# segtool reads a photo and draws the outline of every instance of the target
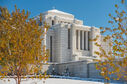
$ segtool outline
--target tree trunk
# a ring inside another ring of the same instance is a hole
[[[18,84],[20,84],[21,80],[21,78],[22,77],[18,76]]]
[[[20,84],[21,80],[21,77],[18,75],[16,80],[16,84]]]
[[[18,84],[20,84],[20,79],[18,79]]]

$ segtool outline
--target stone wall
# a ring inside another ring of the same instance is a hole
[[[90,63],[86,61],[77,61],[73,62],[62,63],[54,64],[49,64],[46,66],[45,64],[44,69],[47,70],[47,74],[51,74],[53,70],[54,67],[55,72],[60,75],[65,75],[66,73],[66,69],[68,68],[69,75],[75,77],[90,78],[102,78],[102,75],[101,77],[98,70],[96,70],[95,63]]]
[[[92,78],[102,78],[101,74],[100,76],[100,71],[98,70],[96,70],[96,66],[94,65],[97,63],[88,63],[88,69],[89,77]]]
[[[79,61],[81,62],[73,62],[65,63],[57,64],[57,70],[59,73],[60,74],[64,74],[67,68],[68,68],[68,73],[69,71],[70,76],[83,77],[87,77],[88,73],[87,75],[87,63],[85,62]]]

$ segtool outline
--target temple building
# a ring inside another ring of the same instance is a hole
[[[98,42],[101,42],[101,38],[102,36],[100,34],[100,29],[95,27],[83,25],[83,21],[75,18],[74,15],[67,13],[54,9],[43,13],[42,12],[43,16],[43,20],[47,22],[50,26],[47,33],[45,37],[46,40],[42,44],[46,45],[46,48],[50,50],[50,54],[49,61],[55,63],[63,63],[73,61],[87,60],[91,61],[96,58],[99,58],[93,52],[98,50],[98,47],[95,46],[95,42],[88,40],[94,38],[98,35],[101,37],[98,40]],[[39,23],[39,17],[36,17],[36,18],[38,21]],[[43,23],[40,23],[40,27],[42,24]],[[106,45],[105,48],[106,50]]]

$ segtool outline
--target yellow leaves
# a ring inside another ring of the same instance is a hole
[[[3,74],[0,70],[0,76],[4,75]]]
[[[106,32],[107,30],[111,32],[112,31],[111,28],[107,28],[106,26],[105,30],[106,28]],[[113,25],[113,22],[112,23]]]
[[[122,42],[118,42],[118,45],[122,45]]]
[[[124,34],[127,35],[127,33]]]
[[[118,66],[115,70],[116,72],[120,72],[120,70]]]
[[[93,39],[90,39],[90,41],[97,41],[100,36],[99,35],[95,35],[97,36]]]
[[[118,6],[119,5],[115,4],[115,7],[118,8]]]
[[[106,28],[100,27],[101,33],[105,35],[103,39],[102,37],[102,42],[105,43],[107,42],[108,44],[106,46],[110,47],[106,50],[101,47],[103,46],[100,46],[98,42],[95,42],[95,44],[99,49],[100,51],[99,52],[97,51],[93,52],[97,55],[99,55],[100,59],[101,60],[97,60],[98,64],[96,67],[96,69],[101,70],[102,73],[101,74],[105,79],[109,80],[110,78],[108,76],[113,74],[113,75],[115,74],[117,76],[116,79],[117,80],[122,77],[127,80],[127,77],[124,77],[124,74],[127,74],[125,69],[127,64],[127,59],[126,55],[127,45],[126,38],[127,34],[126,29],[127,25],[126,22],[127,18],[126,15],[126,11],[123,11],[126,9],[121,9],[122,7],[117,5],[116,3],[115,8],[116,8],[115,13],[116,15],[115,16],[110,13],[109,15],[111,19],[111,20],[108,21],[108,23],[111,23],[112,27],[113,28],[104,27]],[[125,0],[121,0],[122,3],[125,3]],[[119,59],[121,60],[116,60]],[[112,49],[109,49],[110,48]]]
[[[117,44],[118,44],[118,40],[113,41]],[[117,47],[116,44],[115,47]]]
[[[96,51],[94,53],[98,55],[100,55],[100,53]]]
[[[105,79],[110,80],[110,78],[109,77],[105,77]]]
[[[107,22],[113,24],[113,21],[109,21]]]
[[[121,29],[121,30],[124,34],[126,31],[126,30],[122,28]]]
[[[112,42],[109,42],[109,45],[110,47],[114,45],[113,44]]]
[[[111,16],[111,14],[108,15]]]
[[[39,38],[45,33],[41,31],[45,28],[41,28],[38,25],[38,24],[35,19],[31,19],[29,20],[27,19],[29,15],[27,10],[27,13],[25,13],[25,10],[20,11],[17,7],[15,7],[15,11],[11,13],[10,15],[6,9],[7,12],[3,11],[0,10],[0,12],[2,12],[3,17],[5,17],[6,18],[2,20],[0,17],[0,21],[3,21],[0,23],[0,27],[2,27],[3,29],[0,28],[0,62],[1,62],[0,64],[3,64],[4,66],[1,71],[5,71],[9,72],[16,73],[18,72],[21,76],[25,74],[25,75],[29,74],[38,73],[39,70],[42,69],[42,62],[45,61],[45,63],[48,59],[49,54],[48,53],[46,49],[45,49],[44,53],[41,48],[42,47],[41,43],[43,39]],[[46,27],[49,27],[48,24],[45,23],[45,27],[47,30],[48,28]],[[3,76],[7,75],[7,73],[2,75]],[[34,67],[36,68],[32,68],[32,71],[30,67]],[[45,59],[42,58],[45,57]],[[11,16],[11,20],[10,18]],[[40,19],[42,19],[41,17]],[[43,53],[45,54],[42,54]]]
[[[124,57],[125,53],[121,53],[120,56],[123,57]]]
[[[123,9],[122,12],[122,13],[126,13]]]
[[[97,64],[95,65],[97,70],[101,69],[100,68]]]
[[[42,24],[42,14],[40,14],[40,21]]]
[[[47,75],[46,71],[43,76],[44,79],[51,77],[49,76],[51,75]]]
[[[116,78],[116,80],[119,80],[119,78]]]
[[[96,42],[95,44],[96,46],[101,47],[101,45]]]
[[[104,30],[100,32],[102,33],[102,34],[106,32],[106,30]]]
[[[125,0],[121,0],[121,3],[124,4],[125,2]]]
[[[111,36],[108,35],[103,38],[103,42],[105,42],[110,39],[111,39]]]
[[[105,62],[103,62],[102,65],[107,65],[107,63]],[[105,70],[107,69],[105,68],[104,68]]]
[[[127,79],[127,76],[124,76],[125,79]]]
[[[120,14],[120,17],[123,17],[123,12],[124,14],[123,10]],[[124,19],[119,18],[122,20]],[[120,22],[122,22],[121,20]]]
[[[100,27],[101,30],[105,28],[101,27]]]
[[[114,72],[116,71],[111,71],[112,74],[116,73]]]
[[[124,20],[120,18],[119,17],[119,22],[122,22]],[[122,15],[124,14],[120,13],[121,16],[124,16]]]
[[[97,41],[97,38],[93,38],[95,39],[91,39],[90,41]]]
[[[102,70],[101,75],[104,76],[105,76],[105,74]]]
[[[38,72],[38,68],[35,68],[34,71],[36,74]]]

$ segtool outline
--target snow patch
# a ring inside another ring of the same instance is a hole
[[[53,12],[62,14],[71,15],[73,15],[65,12],[64,12],[54,9],[52,10],[47,11],[49,12]]]
[[[87,78],[72,77],[67,76],[69,77],[65,76],[50,76],[53,78],[49,78],[45,80],[43,79],[41,80],[36,78],[34,79],[26,78],[28,79],[22,79],[22,80],[21,84],[104,84],[104,80],[102,79]],[[7,79],[0,80],[0,84],[16,84],[15,80],[14,79],[10,79],[6,78]],[[116,82],[110,82],[110,84],[122,84],[124,83]]]

